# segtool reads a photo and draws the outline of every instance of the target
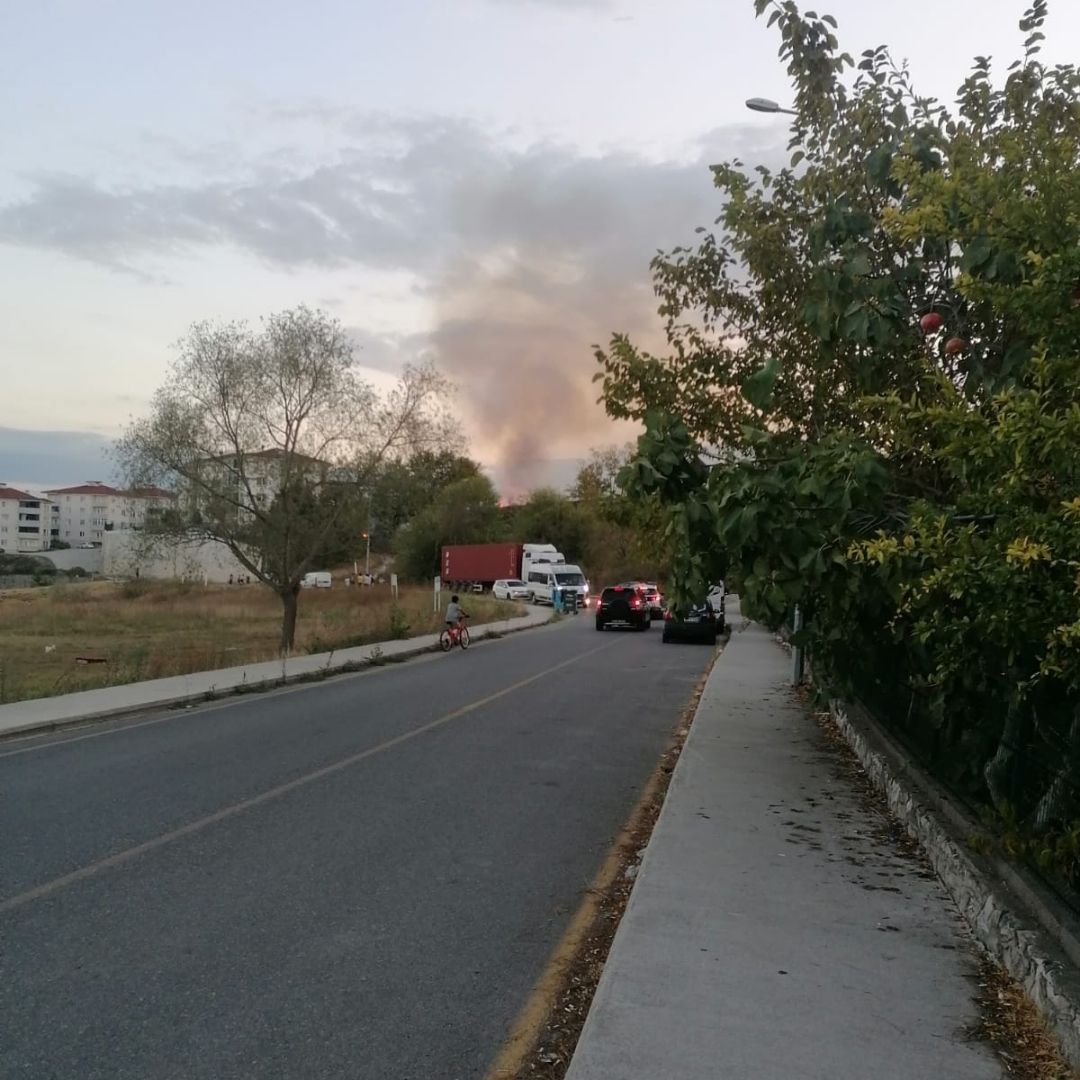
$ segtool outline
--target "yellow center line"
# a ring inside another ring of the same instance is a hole
[[[125,864],[176,841],[195,834],[232,817],[277,799],[293,791],[335,774],[447,724],[496,701],[560,670],[612,647],[613,642],[570,658],[436,719],[372,747],[320,768],[141,843],[104,858],[18,894],[0,902],[0,915],[31,902],[46,897],[105,871]]]

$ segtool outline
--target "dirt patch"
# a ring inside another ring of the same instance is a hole
[[[682,713],[670,741],[657,766],[634,813],[617,840],[614,867],[608,869],[609,881],[590,892],[595,911],[574,955],[564,962],[560,980],[538,1030],[531,1032],[527,1044],[517,1051],[514,1064],[497,1066],[489,1075],[488,1080],[562,1080],[568,1069],[617,930],[631,894],[644,852],[665,800],[670,782],[712,666],[703,674]]]
[[[1007,1075],[1022,1080],[1076,1080],[1080,1073],[1072,1069],[1063,1056],[1055,1038],[1047,1029],[1036,1009],[1017,982],[989,958],[984,958],[980,966],[980,991],[977,999],[983,1015],[976,1034],[985,1039],[994,1047]]]

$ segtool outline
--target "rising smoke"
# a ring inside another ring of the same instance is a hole
[[[630,332],[643,347],[662,350],[662,332],[648,264],[656,250],[690,240],[695,226],[709,219],[713,196],[709,172],[703,164],[659,165],[620,155],[583,159],[546,148],[524,154],[502,170],[488,173],[482,186],[467,181],[455,201],[457,224],[470,253],[451,258],[436,279],[436,325],[430,340],[437,362],[458,385],[470,443],[477,456],[495,464],[504,496],[515,498],[550,481],[552,460],[583,457],[590,446],[626,441],[635,434],[632,426],[610,420],[597,400],[595,344],[606,344],[614,331]]]

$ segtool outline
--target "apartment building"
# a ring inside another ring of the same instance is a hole
[[[92,481],[79,485],[45,492],[54,505],[53,536],[73,547],[102,544],[106,532],[118,531],[122,532],[142,530],[149,518],[172,505],[175,498],[171,493],[159,488],[142,488],[123,491],[99,481]]]
[[[50,500],[0,483],[0,551],[7,554],[47,552],[51,542],[52,506]]]
[[[277,448],[273,448],[244,454],[242,459],[233,454],[204,459],[200,465],[205,480],[213,489],[229,495],[237,504],[235,511],[242,519],[250,517],[256,508],[265,508],[272,504],[282,488],[286,467],[316,487],[328,481],[341,478],[338,470],[326,462],[298,453],[289,453]],[[191,484],[185,502],[185,510],[190,513],[200,510],[207,501],[207,494],[198,484]],[[235,497],[231,494],[235,484]]]

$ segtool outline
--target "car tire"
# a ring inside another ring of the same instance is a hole
[[[666,631],[662,635],[662,643],[671,643],[673,639]]]
[[[602,631],[606,628],[604,622],[599,619],[598,618],[595,623],[595,627],[597,631]]]

